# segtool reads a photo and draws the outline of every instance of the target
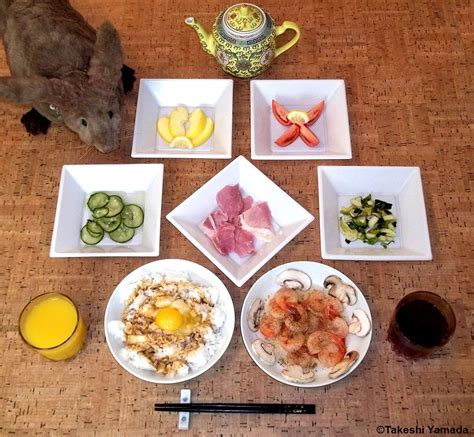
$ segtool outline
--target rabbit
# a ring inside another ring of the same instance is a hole
[[[106,21],[95,31],[71,5],[68,0],[0,0],[0,31],[12,77],[0,77],[0,100],[32,105],[33,109],[22,116],[21,121],[28,132],[34,135],[47,132],[51,122],[64,125],[79,135],[82,141],[105,154],[114,150],[119,146],[118,137],[124,93],[132,89],[135,78],[133,69],[123,64],[123,53],[118,33],[111,23]]]

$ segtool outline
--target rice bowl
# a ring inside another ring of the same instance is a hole
[[[234,325],[234,308],[228,291],[219,279],[212,273],[203,267],[191,262],[182,260],[161,260],[146,265],[129,274],[116,288],[110,299],[106,310],[104,323],[107,343],[114,357],[121,366],[134,375],[144,380],[159,383],[174,383],[192,379],[212,367],[226,350],[232,336]]]

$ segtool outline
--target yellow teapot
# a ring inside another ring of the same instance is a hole
[[[247,3],[241,3],[229,7],[218,16],[213,26],[212,33],[208,33],[193,17],[186,18],[185,23],[190,26],[197,32],[202,48],[208,53],[214,56],[225,71],[237,77],[248,78],[256,76],[268,68],[273,59],[285,52],[295,44],[300,37],[300,30],[296,23],[285,20],[281,26],[275,26],[273,19],[266,11],[255,5]],[[276,37],[290,29],[296,33],[292,39],[281,47],[276,48]]]

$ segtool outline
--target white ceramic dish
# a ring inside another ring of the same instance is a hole
[[[306,388],[320,387],[334,383],[346,377],[356,369],[363,360],[369,348],[372,335],[372,330],[364,337],[360,337],[350,334],[346,339],[346,351],[356,351],[360,354],[358,360],[347,373],[333,380],[328,377],[329,370],[318,366],[316,370],[316,379],[309,383],[295,383],[283,378],[281,374],[282,366],[277,363],[271,366],[266,364],[256,355],[251,346],[254,340],[265,338],[258,332],[252,332],[248,325],[247,317],[250,306],[257,297],[264,300],[274,295],[280,287],[276,282],[276,276],[281,272],[288,269],[297,269],[306,273],[311,277],[314,286],[323,287],[324,279],[330,275],[335,275],[355,288],[357,295],[357,302],[352,306],[344,305],[344,318],[350,322],[353,309],[362,309],[372,321],[369,307],[361,291],[352,280],[337,270],[325,265],[308,261],[299,261],[285,264],[271,270],[258,279],[247,294],[242,307],[241,318],[241,328],[243,340],[246,348],[253,361],[267,374],[278,381],[289,385]]]
[[[321,248],[322,258],[327,259],[360,260],[373,261],[432,260],[432,255],[420,171],[419,167],[400,167],[318,166],[318,178]],[[394,243],[390,245],[385,249],[379,245],[372,246],[356,240],[348,245],[338,227],[339,209],[350,204],[350,199],[358,195],[366,195],[370,193],[374,197],[393,204],[392,211],[397,218],[397,232]]]
[[[159,256],[161,210],[163,175],[163,164],[118,164],[98,165],[65,165],[62,169],[56,213],[50,252],[50,257],[84,257],[137,256]],[[91,213],[87,206],[87,200],[90,194],[98,191],[121,195],[125,203],[134,203],[142,207],[145,216],[143,225],[137,229],[132,240],[123,244],[112,241],[106,233],[101,242],[94,246],[87,246],[80,240],[80,230],[90,217]]]
[[[199,158],[230,159],[232,152],[232,119],[233,81],[229,79],[141,79],[140,83],[131,156],[135,158]],[[215,131],[208,141],[201,146],[194,149],[183,149],[171,148],[157,133],[156,126],[158,119],[163,116],[168,116],[176,106],[184,106],[190,111],[199,106],[209,116],[214,120]]]
[[[127,371],[133,375],[145,381],[161,384],[169,384],[182,382],[195,378],[209,369],[221,358],[228,346],[233,334],[235,319],[233,303],[229,293],[225,286],[216,275],[200,265],[186,260],[174,259],[153,261],[133,271],[124,278],[115,289],[110,298],[105,311],[104,327],[107,344],[115,360]],[[203,285],[212,286],[219,291],[219,299],[223,299],[226,316],[226,320],[221,330],[222,336],[215,354],[211,358],[203,367],[192,371],[185,376],[177,376],[173,377],[160,375],[152,370],[139,369],[121,356],[120,351],[124,346],[123,341],[115,335],[109,323],[120,321],[122,312],[125,307],[125,301],[130,295],[139,279],[156,274],[173,273],[179,274],[185,272],[189,279]]]
[[[251,85],[251,158],[258,160],[285,160],[348,159],[352,157],[345,84],[343,80],[252,80]],[[306,111],[316,105],[319,101],[324,100],[325,106],[320,118],[310,129],[320,138],[320,144],[313,148],[306,146],[300,138],[287,147],[280,147],[273,143],[288,127],[278,123],[271,112],[272,98],[289,110],[297,109]]]
[[[241,155],[227,166],[166,216],[169,221],[175,226],[206,256],[240,288],[249,278],[311,222],[315,218],[259,170]],[[211,241],[201,230],[199,226],[208,215],[217,208],[216,194],[227,185],[240,184],[241,191],[246,195],[251,195],[255,201],[267,201],[272,214],[276,235],[270,243],[263,243],[256,246],[257,251],[254,255],[243,258],[236,256],[223,256],[216,250]]]

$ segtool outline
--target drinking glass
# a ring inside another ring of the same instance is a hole
[[[426,291],[416,291],[405,296],[397,305],[391,319],[388,331],[388,339],[392,345],[392,350],[408,359],[415,359],[427,356],[447,343],[455,332],[456,324],[456,319],[452,308],[448,302],[437,294]]]
[[[37,296],[30,301],[21,312],[19,319],[19,334],[26,344],[44,356],[54,361],[65,360],[74,356],[82,349],[87,333],[87,328],[74,302],[67,296],[63,294],[50,292]]]

